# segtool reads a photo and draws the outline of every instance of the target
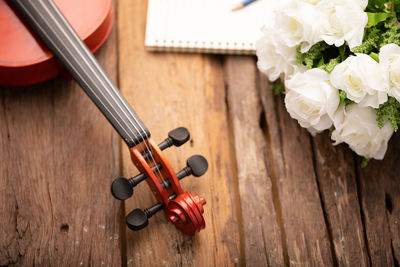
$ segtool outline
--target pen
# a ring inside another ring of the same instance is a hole
[[[234,11],[238,10],[250,4],[255,1],[257,0],[245,0],[243,1],[232,8],[231,10]]]

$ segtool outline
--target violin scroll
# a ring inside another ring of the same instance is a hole
[[[204,210],[203,205],[206,205],[206,200],[196,194],[192,196],[189,192],[185,192],[169,202],[166,213],[168,219],[179,229],[184,233],[188,235],[193,235],[200,231],[201,229],[205,228],[205,222],[203,216]]]
[[[132,196],[134,187],[142,181],[146,181],[158,201],[159,202],[147,209],[136,209],[129,213],[126,218],[127,225],[132,231],[140,230],[148,225],[148,219],[160,210],[164,210],[168,220],[184,233],[189,235],[193,235],[205,227],[205,222],[203,217],[204,209],[203,207],[206,203],[205,199],[196,194],[192,195],[189,191],[184,192],[179,181],[185,177],[192,175],[196,177],[202,176],[208,170],[208,164],[206,159],[200,155],[196,155],[192,156],[187,160],[186,165],[181,171],[175,173],[162,151],[171,146],[180,146],[185,143],[190,139],[189,131],[182,126],[177,129],[170,131],[167,138],[157,146],[150,138],[141,143],[131,148],[131,155],[132,161],[141,173],[131,178],[119,177],[111,184],[111,192],[114,197],[120,200],[125,200]]]

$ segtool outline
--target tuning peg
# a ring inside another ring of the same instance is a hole
[[[149,208],[143,210],[141,209],[136,209],[129,213],[126,217],[126,223],[129,228],[134,231],[137,231],[142,229],[148,225],[148,219],[150,218],[156,213],[161,210],[165,207],[163,203],[160,202]],[[172,194],[169,198],[171,200],[177,197],[177,195],[176,194]]]
[[[147,175],[143,173],[141,173],[133,177],[132,177],[128,179],[124,177],[120,177],[114,180],[111,186],[111,192],[114,197],[119,200],[125,200],[132,196],[134,191],[133,192],[133,187],[134,187],[141,182],[146,179]],[[161,163],[156,165],[156,166],[152,168],[152,171],[155,172],[159,171],[162,167]]]
[[[169,147],[173,145],[177,147],[181,146],[182,145],[187,142],[190,138],[190,134],[186,127],[178,127],[168,133],[168,137],[162,142],[158,145],[161,150],[164,150]],[[152,153],[149,151],[142,155],[144,159],[147,160],[151,157]]]
[[[187,166],[185,167],[180,171],[176,174],[178,179],[180,180],[192,174],[193,176],[198,177],[202,176],[207,170],[208,168],[208,163],[206,159],[203,156],[199,155],[192,155],[187,161]],[[161,183],[164,188],[168,188],[171,185],[169,180],[165,180]]]
[[[162,150],[163,150],[173,145],[178,147],[182,145],[187,142],[190,138],[190,134],[186,127],[179,127],[173,130],[168,133],[168,138],[166,138],[163,142],[159,144],[159,148]]]
[[[177,173],[178,178],[181,179],[186,176],[191,174],[196,177],[199,177],[203,175],[208,169],[208,163],[206,159],[203,156],[199,155],[193,155],[195,156],[191,156],[187,161],[187,167],[183,168],[185,169],[189,169],[190,171],[189,173],[185,175],[180,178],[181,174],[180,175],[181,170],[179,173]]]
[[[133,195],[133,189],[131,184],[130,184],[128,179],[124,177],[119,177],[113,181],[111,185],[111,192],[114,197],[119,200],[123,200],[127,199]]]
[[[157,204],[145,210],[137,209],[134,210],[127,215],[126,220],[127,225],[131,230],[135,231],[140,230],[147,226],[148,224],[148,219],[154,215],[157,212],[163,209],[165,205],[161,203],[157,203]]]
[[[177,176],[179,180],[191,174],[196,177],[200,177],[201,176],[207,171],[208,167],[208,163],[206,159],[203,156],[199,155],[192,155],[187,161],[187,166],[177,173]]]

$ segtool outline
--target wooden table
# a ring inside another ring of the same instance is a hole
[[[117,175],[134,176],[137,172],[130,162],[128,149],[75,82],[59,78],[39,85],[23,88],[1,88],[0,108],[0,265],[50,266],[229,266],[234,265],[269,266],[398,266],[400,258],[400,208],[399,135],[393,137],[385,161],[372,161],[365,170],[360,168],[360,159],[345,146],[333,147],[327,133],[313,138],[292,119],[285,110],[282,97],[272,95],[266,79],[256,69],[254,57],[159,53],[147,53],[143,47],[147,1],[119,0],[116,7],[117,19],[112,35],[97,56],[151,131],[155,140],[163,141],[168,131],[178,126],[189,127],[192,137],[190,143],[180,148],[171,148],[166,153],[177,171],[182,168],[190,155],[200,153],[208,158],[210,165],[208,173],[200,179],[186,178],[182,186],[193,192],[198,192],[208,200],[205,209],[206,229],[195,237],[184,236],[171,225],[161,213],[151,218],[149,227],[139,232],[132,232],[125,227],[124,216],[136,207],[145,208],[155,203],[146,185],[139,185],[134,196],[124,203],[112,199],[109,186]]]

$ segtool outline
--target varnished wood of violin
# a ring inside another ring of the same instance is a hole
[[[0,35],[2,40],[0,43],[0,85],[15,86],[22,86],[34,84],[48,80],[62,74],[67,74],[60,63],[42,41],[31,31],[29,27],[4,0],[0,2]],[[92,52],[95,52],[105,41],[109,35],[113,24],[114,16],[112,0],[54,0],[55,4],[59,9],[74,29],[78,35],[85,43]]]
[[[175,225],[179,229],[186,234],[193,235],[205,227],[205,222],[202,214],[204,213],[203,205],[207,203],[204,198],[200,197],[196,194],[192,195],[188,192],[184,192],[181,187],[180,183],[175,172],[161,150],[151,138],[147,138],[147,144],[140,144],[134,147],[130,148],[131,156],[132,161],[140,172],[146,174],[147,177],[146,181],[157,200],[163,204],[164,210],[169,221]],[[144,159],[143,155],[149,151],[151,151],[154,161]],[[152,170],[156,164],[161,164],[158,177],[156,173]],[[169,187],[163,186],[163,182],[168,180]],[[175,198],[171,199],[168,197],[175,194]],[[163,181],[159,181],[162,176]]]

